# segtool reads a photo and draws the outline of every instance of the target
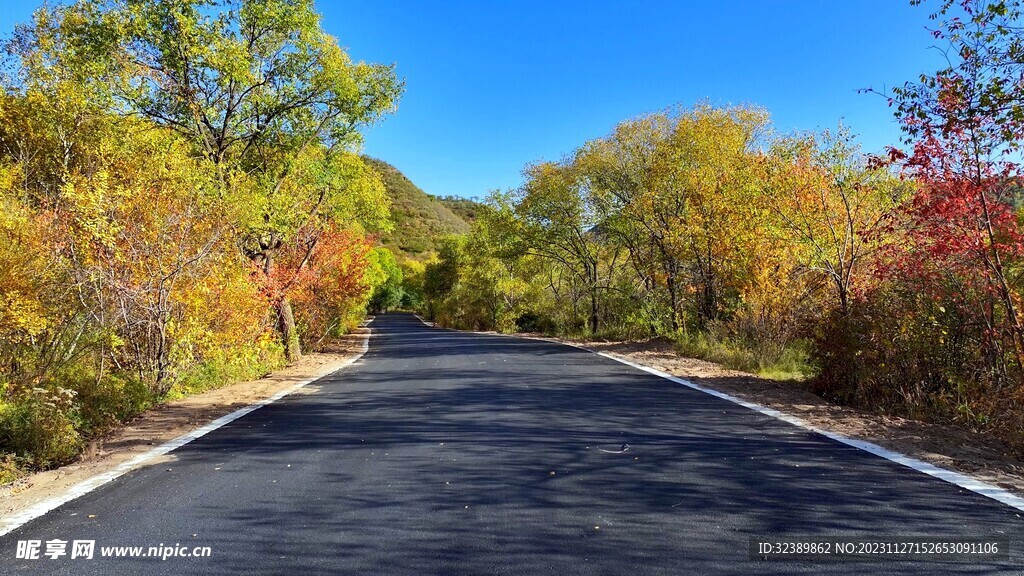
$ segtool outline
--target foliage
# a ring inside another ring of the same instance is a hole
[[[245,253],[268,277],[267,282],[286,287],[295,281],[275,270],[278,253],[303,237],[314,250],[319,233],[333,225],[357,222],[371,229],[388,229],[387,204],[379,176],[356,155],[361,129],[393,110],[403,88],[391,67],[352,61],[332,36],[324,32],[310,0],[190,0],[183,2],[123,2],[119,0],[80,0],[74,4],[39,10],[32,25],[20,27],[9,49],[19,60],[21,87],[54,87],[71,79],[89,90],[91,103],[106,111],[139,119],[181,135],[214,172],[218,195],[240,208],[235,223]],[[292,305],[284,288],[274,294],[278,328],[289,359],[297,359],[301,354]]]
[[[587,338],[670,338],[681,352],[776,378],[807,379],[811,388],[832,399],[876,409],[985,427],[1023,445],[1016,404],[1022,374],[1017,346],[1022,246],[1019,228],[1019,182],[1015,165],[1002,156],[995,140],[982,156],[970,154],[968,129],[949,121],[942,108],[962,101],[945,94],[933,100],[944,104],[908,118],[908,132],[918,138],[911,154],[881,158],[864,154],[844,126],[817,134],[774,135],[765,111],[753,107],[673,109],[620,123],[608,136],[587,142],[563,160],[529,165],[521,188],[492,194],[467,234],[443,239],[436,260],[427,264],[423,278],[423,311],[444,326],[505,331],[536,331]]]
[[[863,293],[870,278],[870,271],[864,265],[891,237],[884,228],[893,224],[897,209],[908,196],[908,183],[895,177],[884,165],[872,161],[862,153],[847,130],[841,126],[837,132],[825,130],[819,138],[813,136],[780,142],[774,151],[772,171],[774,182],[765,189],[764,201],[777,223],[775,230],[788,250],[796,250],[796,259],[802,269],[809,271],[830,286],[833,302],[844,313],[848,312],[854,298]]]
[[[402,299],[400,305],[401,308],[409,310],[416,310],[422,308],[424,301],[424,279],[426,271],[426,264],[416,260],[406,259],[400,263],[402,278],[401,283]]]
[[[367,302],[371,289],[379,283],[372,270],[376,265],[375,252],[369,240],[357,230],[332,228],[321,233],[315,249],[302,269],[299,279],[289,294],[298,305],[297,322],[305,344],[314,350],[327,337],[340,335],[356,327],[367,307]],[[284,261],[293,260],[298,257],[297,251],[284,253]]]
[[[843,342],[844,354],[859,358],[856,375],[837,387],[832,373],[826,387],[858,402],[988,428],[1021,447],[1024,443],[1019,402],[1024,372],[1024,344],[1021,319],[1021,275],[1024,240],[1020,226],[1019,144],[1024,126],[1024,108],[1018,87],[1021,69],[1020,1],[967,0],[938,2],[932,17],[938,24],[932,34],[943,46],[949,65],[894,90],[888,97],[904,127],[908,151],[891,148],[887,159],[914,183],[915,191],[880,234],[890,238],[874,269],[878,284],[867,291],[855,314],[824,333],[822,339]],[[835,340],[829,331],[843,336]]]
[[[375,286],[368,305],[370,312],[381,313],[398,308],[401,304],[404,296],[403,287],[403,273],[394,256],[387,248],[379,247],[373,250],[370,267],[371,283]]]
[[[300,344],[314,349],[326,337],[346,332],[360,321],[379,278],[373,233],[390,231],[389,201],[380,175],[359,156],[360,129],[393,110],[402,88],[391,67],[354,62],[322,28],[309,0],[158,1],[83,0],[42,9],[5,44],[7,74],[0,89],[0,457],[5,478],[11,467],[43,468],[69,461],[87,441],[157,403],[234,381],[258,377],[298,356]]]

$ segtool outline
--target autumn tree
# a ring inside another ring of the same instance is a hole
[[[593,203],[600,214],[602,232],[628,251],[630,261],[642,287],[651,293],[655,287],[662,287],[667,291],[669,319],[672,330],[679,330],[682,314],[684,261],[672,245],[666,229],[666,222],[686,209],[684,203],[663,203],[655,205],[651,200],[654,195],[653,167],[658,149],[663,146],[671,129],[672,120],[669,114],[659,113],[617,124],[609,136],[588,142],[576,152],[576,159]]]
[[[402,304],[403,296],[403,272],[393,253],[385,247],[379,247],[374,250],[371,261],[371,269],[375,277],[373,281],[374,287],[369,303],[369,309],[375,313],[381,313],[396,309]]]
[[[16,164],[0,167],[0,357],[0,383],[8,393],[16,395],[46,380],[56,371],[79,357],[78,349],[86,349],[81,332],[84,319],[79,306],[69,263],[52,249],[58,236],[55,232],[56,219],[51,212],[33,210],[21,202],[17,181],[21,180],[20,167]]]
[[[673,329],[679,329],[687,304],[701,326],[718,317],[729,291],[736,291],[758,218],[756,198],[761,173],[754,149],[768,122],[767,112],[756,108],[716,108],[702,104],[690,110],[660,113],[619,124],[609,137],[590,142],[578,152],[586,177],[610,230],[630,249],[637,270],[644,270],[667,290]]]
[[[981,298],[990,299],[991,305],[978,307],[987,332],[983,339],[1001,355],[1004,345],[1018,369],[1024,367],[1024,326],[1021,319],[1019,266],[1024,255],[1024,242],[1017,218],[1019,166],[1016,158],[1024,131],[1024,105],[1020,89],[1024,71],[1024,35],[1020,26],[1021,2],[1015,1],[970,0],[957,3],[949,0],[940,3],[932,18],[938,23],[932,35],[945,44],[949,66],[896,89],[892,97],[912,148],[909,156],[895,150],[891,153],[921,185],[908,210],[908,239],[920,250],[902,259],[896,269],[914,271],[926,263],[939,263],[939,269],[982,281],[976,287]]]
[[[599,216],[574,163],[570,160],[559,162],[542,162],[529,166],[525,171],[526,183],[507,198],[526,252],[564,266],[565,271],[572,275],[585,292],[588,303],[587,324],[591,333],[596,333],[600,326],[602,289],[601,260],[601,232],[598,228]]]
[[[374,269],[375,258],[372,240],[356,229],[343,229],[335,226],[316,232],[318,239],[314,250],[307,255],[306,246],[308,241],[294,244],[282,253],[281,264],[283,268],[298,270],[295,285],[288,291],[297,304],[297,324],[301,329],[303,345],[316,350],[327,338],[340,335],[354,328],[362,318],[375,285],[382,281]]]
[[[0,477],[7,473],[8,452],[33,467],[46,467],[74,457],[84,440],[166,398],[264,374],[299,353],[299,342],[313,346],[358,324],[375,283],[370,267],[374,231],[388,228],[388,201],[379,177],[358,155],[359,129],[391,110],[401,89],[391,67],[354,63],[321,28],[309,1],[178,2],[85,0],[41,9],[7,41],[0,84],[0,453]]]
[[[378,177],[355,156],[361,128],[393,109],[402,88],[391,67],[353,62],[330,35],[324,33],[310,0],[241,0],[215,3],[204,0],[180,2],[128,2],[120,0],[83,0],[72,5],[38,11],[33,26],[20,29],[14,46],[23,61],[48,68],[67,69],[97,85],[108,87],[104,95],[112,110],[146,119],[184,135],[214,165],[222,195],[233,195],[253,208],[240,224],[245,232],[244,251],[270,276],[274,276],[274,255],[295,239],[300,230],[323,229],[336,217],[351,218],[356,214],[332,211],[365,193],[363,207],[386,207]],[[276,299],[281,334],[290,358],[300,355],[292,308],[285,290]],[[306,235],[311,251],[319,239]]]
[[[415,310],[421,308],[424,302],[424,278],[426,267],[426,263],[406,257],[399,263],[402,273],[402,299],[401,306],[406,309]]]
[[[771,184],[764,187],[764,202],[777,224],[777,228],[796,259],[805,270],[821,275],[832,288],[834,299],[843,315],[847,314],[854,294],[872,272],[866,262],[891,235],[886,234],[887,228],[893,225],[898,208],[909,192],[909,182],[899,180],[884,164],[871,161],[861,150],[847,129],[841,127],[837,130],[778,142],[770,159]]]

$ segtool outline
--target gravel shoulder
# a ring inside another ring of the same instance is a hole
[[[260,379],[233,384],[163,404],[145,412],[105,437],[94,440],[75,462],[61,467],[28,475],[0,488],[0,517],[4,517],[64,493],[77,484],[114,469],[119,465],[159,445],[174,439],[234,411],[265,399],[302,381],[324,376],[342,367],[346,361],[358,354],[369,335],[369,329],[361,328],[355,333],[333,341],[320,352],[307,354],[300,361]],[[146,465],[173,458],[173,453],[149,461]],[[312,390],[309,385],[296,393]]]

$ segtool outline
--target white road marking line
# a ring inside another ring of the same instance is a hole
[[[932,464],[882,447],[867,441],[850,438],[837,433],[822,429],[792,415],[735,397],[719,391],[701,386],[658,370],[600,352],[590,351],[599,355],[647,372],[701,392],[735,403],[747,408],[829,438],[841,443],[867,452],[995,500],[1024,512],[1024,499],[1008,491],[965,474],[938,467]]]
[[[0,536],[6,535],[34,519],[42,516],[68,502],[88,493],[128,472],[141,467],[154,458],[164,455],[256,410],[274,402],[312,383],[329,376],[347,367],[363,356],[368,350],[369,338],[365,338],[359,352],[336,369],[316,377],[299,382],[265,399],[225,415],[203,426],[156,447],[142,454],[120,464],[110,471],[92,477],[73,486],[65,493],[40,502],[25,509],[7,516],[0,520]]]
[[[978,479],[966,474],[942,468],[932,464],[885,448],[870,442],[849,437],[817,427],[795,416],[715,390],[640,364],[575,344],[528,336],[477,332],[469,332],[476,334],[533,340],[572,347],[604,357],[696,390],[739,405],[831,439],[845,445],[853,447],[1000,502],[1018,510],[1024,511],[1024,499],[1004,489]],[[420,318],[428,326],[432,326]]]

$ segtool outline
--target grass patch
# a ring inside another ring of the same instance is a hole
[[[783,344],[767,342],[752,343],[737,339],[720,337],[708,332],[679,332],[672,337],[677,351],[681,355],[710,361],[732,369],[750,372],[764,378],[776,380],[804,380],[811,377],[814,373],[809,361],[809,348],[806,342],[799,341]]]
[[[170,389],[164,400],[171,401],[236,383],[260,378],[276,369],[283,367],[285,363],[283,356],[273,361],[250,362],[240,361],[209,361],[201,363],[181,376]]]
[[[0,456],[0,485],[5,485],[15,481],[26,474],[24,465],[19,463],[19,459],[12,455],[7,454]]]

